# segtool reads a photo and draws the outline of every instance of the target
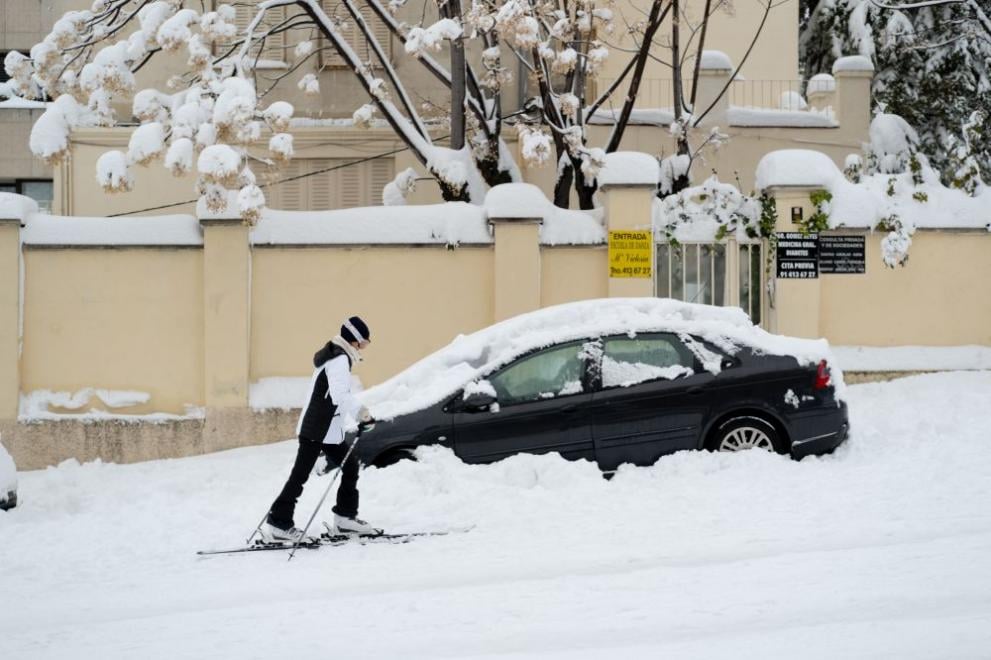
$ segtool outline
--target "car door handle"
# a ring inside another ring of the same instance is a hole
[[[578,406],[574,405],[560,409],[558,412],[562,414],[572,414],[578,410]]]
[[[686,393],[693,396],[696,396],[704,393],[704,388],[701,386],[694,386],[687,389]]]

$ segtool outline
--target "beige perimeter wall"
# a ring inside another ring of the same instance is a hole
[[[253,382],[265,377],[310,375],[312,354],[338,332],[342,319],[359,314],[369,325],[374,343],[355,372],[366,386],[381,382],[404,367],[451,341],[457,334],[470,332],[493,323],[493,252],[491,247],[462,247],[451,251],[442,246],[257,248],[252,251],[252,279],[250,377]]]
[[[881,346],[902,345],[991,345],[991,233],[983,231],[920,230],[913,237],[907,266],[891,269],[882,264],[880,243],[885,234],[880,232],[866,235],[867,260],[865,275],[828,275],[820,277],[821,287],[819,332],[833,344]]]
[[[128,408],[127,413],[164,412],[183,413],[186,405],[203,405],[203,354],[202,251],[198,249],[29,249],[25,249],[24,320],[23,352],[21,358],[21,391],[47,390],[75,392],[88,387],[116,390],[142,390],[152,395],[148,404]]]

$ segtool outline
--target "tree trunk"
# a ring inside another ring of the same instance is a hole
[[[566,209],[570,207],[570,196],[575,176],[574,169],[569,159],[564,163],[559,166],[558,178],[555,183],[554,194],[554,205],[560,208]],[[559,163],[562,163],[559,157]]]
[[[451,41],[451,131],[450,144],[452,149],[458,151],[465,146],[465,110],[466,88],[466,65],[464,44],[463,37]],[[460,0],[448,0],[444,6],[447,8],[448,17],[454,20],[460,25],[462,21]]]
[[[607,154],[616,151],[620,144],[634,106],[650,51],[650,46],[655,35],[666,15],[671,8],[671,4],[661,13],[662,0],[654,0],[651,8],[640,49],[636,56],[633,74],[624,104],[605,148]]]
[[[468,193],[468,188],[466,184],[458,187],[454,187],[445,183],[440,177],[434,176],[440,188],[442,199],[446,202],[472,202]]]

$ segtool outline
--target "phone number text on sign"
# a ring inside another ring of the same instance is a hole
[[[653,243],[651,231],[621,230],[610,230],[608,247],[610,278],[652,278],[652,259]]]

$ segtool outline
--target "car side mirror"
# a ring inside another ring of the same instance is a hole
[[[471,411],[488,410],[498,399],[489,392],[481,391],[475,391],[467,394],[463,399],[463,404],[465,409]]]

